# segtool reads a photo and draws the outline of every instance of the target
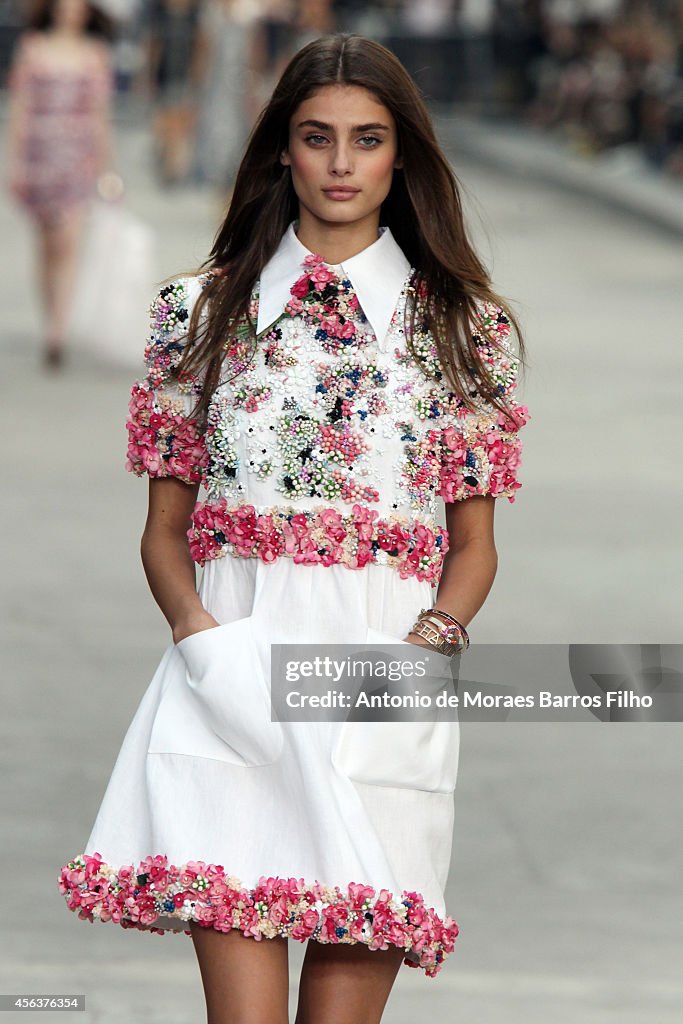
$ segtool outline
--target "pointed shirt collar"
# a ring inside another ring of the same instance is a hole
[[[361,307],[375,333],[379,346],[383,347],[401,291],[412,268],[388,226],[380,226],[378,239],[363,250],[340,264],[326,264],[332,270],[343,273],[351,282]],[[290,288],[304,271],[303,260],[310,252],[297,237],[295,229],[299,221],[291,221],[275,253],[264,267],[260,276],[257,330],[258,335],[279,317],[291,296]]]

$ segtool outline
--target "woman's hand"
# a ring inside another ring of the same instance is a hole
[[[172,631],[174,644],[178,644],[179,642],[187,637],[203,630],[212,628],[220,625],[212,615],[202,608],[187,618],[183,618],[176,623]]]

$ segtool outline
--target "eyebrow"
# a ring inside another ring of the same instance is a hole
[[[318,128],[327,131],[334,131],[333,127],[326,123],[312,119],[308,119],[299,123],[297,126],[299,128],[308,126]],[[389,130],[389,126],[379,123],[369,123],[367,124],[354,126],[351,130],[354,132],[360,132],[372,130]]]

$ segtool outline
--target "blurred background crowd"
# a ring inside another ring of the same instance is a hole
[[[416,79],[428,99],[486,119],[509,118],[556,135],[575,150],[589,155],[617,147],[635,147],[648,163],[673,175],[683,176],[683,0],[101,0],[98,8],[111,19],[105,32],[111,43],[117,96],[152,101],[159,177],[168,184],[189,178],[228,185],[250,126],[288,58],[310,38],[335,30],[355,31],[378,39],[394,50]],[[5,83],[21,31],[37,9],[60,5],[0,0],[0,62]]]
[[[683,0],[98,0],[0,0],[0,108],[7,126],[3,136],[6,192],[29,216],[37,242],[39,291],[44,318],[43,360],[49,368],[61,365],[67,335],[78,335],[78,315],[86,335],[94,319],[112,324],[111,348],[120,351],[120,337],[136,337],[132,322],[124,324],[119,306],[103,317],[102,305],[111,293],[111,265],[119,267],[121,294],[140,309],[151,266],[149,229],[122,204],[113,203],[135,178],[135,166],[145,163],[158,191],[198,189],[227,204],[250,130],[290,57],[309,40],[334,31],[355,32],[376,39],[393,51],[412,75],[435,114],[465,118],[500,138],[500,127],[514,131],[528,149],[529,132],[572,159],[609,160],[614,156],[674,187],[683,177]],[[135,160],[122,161],[116,148],[137,129],[146,139]],[[92,303],[74,312],[78,295]]]

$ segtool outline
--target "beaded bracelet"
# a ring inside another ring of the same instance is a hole
[[[427,641],[428,645],[440,653],[446,656],[451,656],[458,652],[458,646],[450,644],[444,637],[441,631],[432,624],[434,620],[428,620],[425,616],[416,622],[411,628],[410,633],[419,636]]]
[[[455,617],[441,609],[440,609],[435,606],[429,609],[421,609],[420,615],[429,614],[441,616],[452,623],[456,626],[462,638],[465,650],[470,645],[470,641],[468,633],[466,629]]]
[[[459,626],[449,623],[445,623],[440,617],[427,614],[419,617],[419,621],[427,621],[434,625],[439,631],[441,635],[447,643],[456,645],[458,651],[465,648],[466,644]]]
[[[441,653],[451,656],[465,649],[469,643],[469,638],[465,641],[459,625],[444,623],[441,618],[430,614],[431,610],[421,609],[420,615],[410,631],[427,640],[429,644]]]

